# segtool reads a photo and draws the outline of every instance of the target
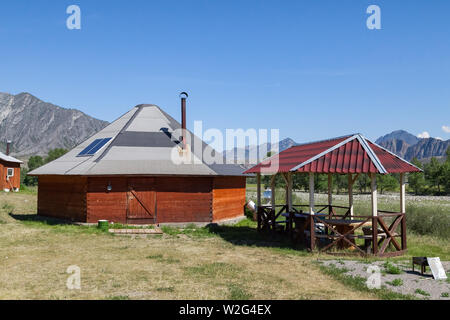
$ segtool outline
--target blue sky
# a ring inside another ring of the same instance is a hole
[[[450,138],[450,133],[444,131],[441,126],[450,126],[450,42],[449,1],[381,1],[377,0],[307,1],[198,1],[111,1],[19,0],[0,2],[0,91],[12,93],[29,92],[44,100],[61,106],[77,108],[97,118],[112,121],[137,104],[153,102],[179,119],[179,91],[189,91],[188,124],[191,128],[194,120],[203,120],[203,128],[279,128],[281,136],[304,142],[359,132],[373,139],[397,129],[404,129],[416,134],[426,131],[435,137]],[[82,14],[82,30],[66,29],[66,8],[73,4],[80,6]],[[366,26],[366,8],[372,4],[380,5],[382,30],[369,30]]]

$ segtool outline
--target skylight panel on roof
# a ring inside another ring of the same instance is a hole
[[[78,154],[78,156],[91,156],[93,155],[106,145],[111,139],[112,138],[103,138],[101,139],[97,139],[94,141],[87,147]]]

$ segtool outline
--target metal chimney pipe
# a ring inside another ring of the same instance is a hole
[[[182,92],[181,94],[180,92],[181,104],[181,117],[182,133],[182,137],[183,147],[187,146],[186,145],[186,99],[188,98],[188,94],[186,92]]]
[[[6,145],[6,155],[10,156],[9,155],[10,153],[10,149],[11,141],[10,140],[7,140]]]

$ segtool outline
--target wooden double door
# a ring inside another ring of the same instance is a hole
[[[127,190],[127,224],[155,224],[157,220],[157,202],[156,200],[157,196],[155,188],[155,178],[128,178],[127,183],[128,187]]]

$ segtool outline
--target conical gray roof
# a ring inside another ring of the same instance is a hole
[[[29,173],[31,175],[85,175],[89,176],[108,175],[184,175],[229,176],[241,176],[245,168],[239,165],[229,164],[207,164],[202,158],[203,150],[214,155],[214,150],[190,132],[191,140],[187,139],[190,148],[182,152],[181,144],[175,131],[181,129],[180,123],[175,120],[156,105],[138,105],[99,132],[76,147],[63,156]],[[189,163],[178,163],[172,160],[175,154],[178,160],[191,159]],[[95,148],[90,147],[96,145],[97,141],[101,143]]]

